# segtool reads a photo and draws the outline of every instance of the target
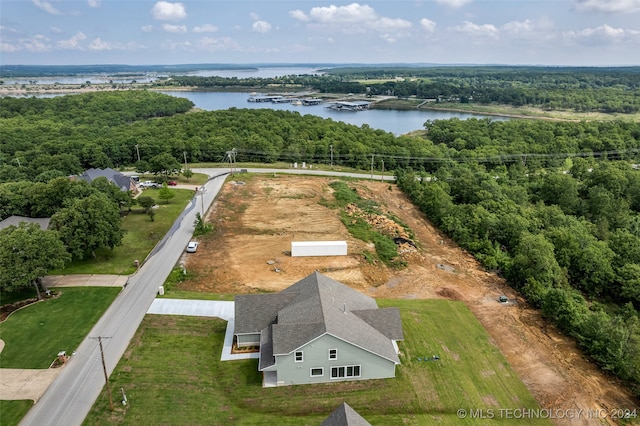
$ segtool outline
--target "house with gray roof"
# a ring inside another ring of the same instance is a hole
[[[314,272],[279,293],[269,294],[239,295],[235,297],[235,315],[234,334],[238,347],[258,346],[260,350],[258,370],[263,372],[263,386],[274,386],[395,377],[395,366],[400,364],[397,341],[403,339],[402,325],[398,308],[379,309],[375,300],[318,272]]]
[[[333,412],[329,416],[320,426],[371,426],[371,424],[352,408],[347,403],[343,403]]]
[[[22,223],[34,223],[40,226],[41,229],[48,230],[51,218],[31,218],[22,216],[18,216],[14,215],[9,217],[5,219],[0,222],[0,229],[4,229],[10,226],[14,226],[18,227]]]
[[[89,183],[99,177],[104,177],[119,188],[124,192],[136,190],[135,182],[128,176],[126,176],[116,170],[109,168],[103,169],[93,168],[84,171],[80,177]]]

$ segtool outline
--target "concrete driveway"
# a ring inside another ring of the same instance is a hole
[[[221,355],[221,361],[237,360],[242,359],[259,359],[259,353],[231,354],[233,339],[235,304],[231,301],[215,301],[155,298],[146,314],[177,315],[212,317],[216,317],[227,321],[227,325],[224,342]]]
[[[130,277],[126,275],[89,274],[73,274],[71,275],[52,275],[43,277],[42,281],[45,287],[70,287],[93,286],[124,287]]]
[[[0,382],[0,400],[32,400],[36,403],[49,386],[62,370],[62,368],[46,369],[12,369],[4,368],[0,370],[1,379]]]

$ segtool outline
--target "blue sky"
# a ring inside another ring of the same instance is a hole
[[[212,0],[189,1],[71,0],[1,0],[0,5],[0,63],[53,65],[72,64],[95,64],[268,63],[398,63],[573,65],[640,65],[640,0],[374,0],[354,2],[307,0],[288,1]]]

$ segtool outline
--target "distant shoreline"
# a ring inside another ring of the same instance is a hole
[[[232,87],[205,88],[194,86],[159,86],[149,83],[98,83],[94,84],[6,84],[0,85],[0,97],[28,97],[33,96],[75,94],[108,91],[149,90],[163,92],[241,92],[245,93],[258,92],[268,92],[270,88]],[[563,111],[546,111],[530,109],[528,115],[509,111],[498,111],[499,108],[510,108],[507,106],[483,107],[475,108],[469,104],[467,109],[448,104],[446,105],[422,104],[418,109],[415,104],[407,103],[404,106],[402,100],[395,100],[394,105],[390,107],[383,106],[376,109],[405,110],[443,111],[522,119],[531,119],[557,121],[572,121],[593,120],[600,121],[622,119],[636,122],[640,120],[640,114],[629,115],[596,113],[575,113]],[[278,87],[277,92],[284,92],[300,90],[299,87],[289,89]],[[344,96],[344,94],[323,94],[323,97],[329,97]]]

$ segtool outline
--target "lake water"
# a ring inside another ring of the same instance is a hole
[[[174,96],[186,98],[192,101],[197,108],[210,111],[234,108],[245,108],[249,109],[268,108],[278,110],[296,111],[303,115],[309,114],[332,120],[360,126],[365,124],[375,129],[380,129],[398,135],[404,134],[412,131],[424,129],[424,123],[429,120],[456,118],[462,119],[475,118],[489,118],[493,120],[505,120],[509,118],[465,113],[442,111],[410,110],[399,111],[395,110],[380,110],[372,109],[352,112],[348,111],[336,111],[328,108],[326,103],[317,105],[305,106],[298,106],[287,103],[255,102],[248,102],[249,94],[233,92],[201,92],[163,91],[162,93]]]

